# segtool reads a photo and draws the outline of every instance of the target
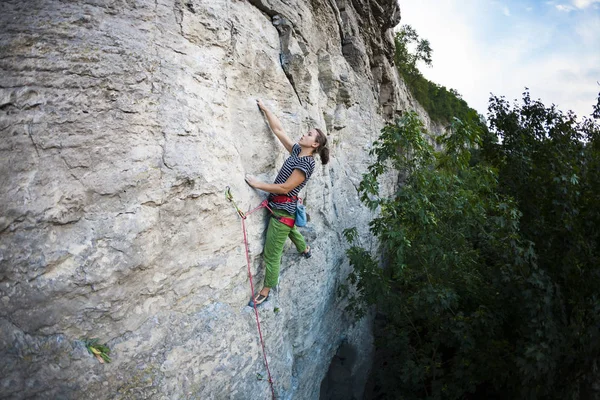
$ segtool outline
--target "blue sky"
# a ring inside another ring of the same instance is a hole
[[[546,105],[555,104],[564,111],[573,110],[579,116],[589,115],[600,91],[600,34],[600,0],[517,1],[483,0],[400,0],[402,23],[412,25],[422,37],[429,40],[433,49],[433,68],[421,66],[421,70],[427,78],[439,84],[458,90],[472,107],[486,116],[489,94],[503,95],[510,100],[521,98],[521,94],[527,86],[533,98],[540,98]]]

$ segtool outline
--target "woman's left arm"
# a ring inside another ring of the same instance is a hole
[[[273,194],[286,195],[292,190],[301,184],[305,180],[305,176],[304,172],[298,169],[294,169],[292,173],[288,179],[284,183],[280,184],[270,184],[259,181],[251,176],[247,176],[245,179],[248,184],[253,187]]]

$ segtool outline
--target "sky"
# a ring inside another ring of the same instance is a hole
[[[556,104],[562,111],[573,110],[579,117],[590,116],[600,89],[600,0],[560,0],[556,1],[522,0],[399,0],[402,16],[401,25],[407,24],[415,28],[420,37],[430,41],[432,49],[432,67],[420,65],[421,72],[431,81],[458,91],[471,107],[486,116],[490,93],[499,96],[504,96],[509,100],[521,99],[525,88],[529,88],[532,99],[541,99],[546,106]]]

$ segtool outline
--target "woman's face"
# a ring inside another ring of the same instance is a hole
[[[305,134],[301,137],[298,143],[302,146],[305,147],[314,147],[312,148],[318,147],[318,143],[316,140],[318,133],[315,129],[312,129]]]

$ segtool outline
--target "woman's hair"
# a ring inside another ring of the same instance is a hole
[[[327,145],[327,138],[325,134],[318,128],[314,128],[317,132],[316,141],[319,145],[319,146],[316,150],[318,153],[320,157],[321,163],[324,165],[328,163],[329,161],[329,149]]]

